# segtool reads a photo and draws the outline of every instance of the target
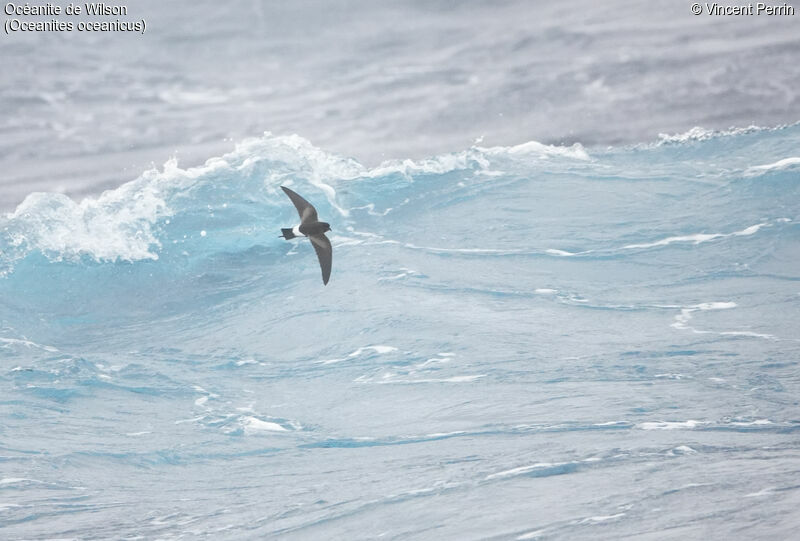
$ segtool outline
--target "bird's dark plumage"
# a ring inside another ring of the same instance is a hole
[[[298,194],[288,188],[281,186],[282,189],[291,200],[296,208],[301,220],[299,226],[292,228],[282,228],[282,237],[288,240],[297,237],[298,233],[308,237],[314,247],[321,267],[323,282],[326,286],[329,280],[332,266],[332,245],[324,233],[330,230],[330,226],[327,222],[319,222],[316,210],[311,204]]]
[[[295,206],[301,219],[301,225],[318,221],[317,213],[315,208],[311,204],[298,194],[290,189],[283,186],[281,186],[282,189],[291,200]]]
[[[309,237],[315,249],[321,268],[322,275],[324,286],[328,283],[332,267],[332,247],[330,241],[323,233],[309,236]]]

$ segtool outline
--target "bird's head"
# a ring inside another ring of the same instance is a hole
[[[323,232],[331,231],[331,229],[330,224],[325,222],[321,222],[321,224],[323,227]]]

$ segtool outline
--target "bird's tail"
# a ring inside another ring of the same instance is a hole
[[[295,238],[296,236],[293,232],[293,228],[281,228],[282,234],[280,237],[284,238],[288,240]]]

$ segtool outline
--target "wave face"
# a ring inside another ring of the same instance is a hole
[[[34,193],[0,223],[0,529],[7,538],[76,536],[241,539],[276,535],[297,539],[388,537],[614,538],[681,530],[691,538],[712,528],[721,536],[786,538],[799,526],[797,476],[800,331],[800,125],[774,129],[745,129],[722,133],[699,130],[628,148],[590,149],[527,143],[512,147],[474,148],[421,161],[390,161],[372,169],[320,150],[302,138],[265,135],[191,170],[172,162],[116,189],[79,202],[54,193]],[[278,186],[290,186],[315,204],[321,218],[331,223],[334,259],[331,283],[324,288],[311,243],[277,238],[298,216]]]

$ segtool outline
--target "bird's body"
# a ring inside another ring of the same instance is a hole
[[[316,209],[309,202],[293,191],[281,185],[282,189],[292,201],[296,208],[301,219],[301,223],[291,228],[281,228],[283,238],[287,240],[302,236],[308,237],[315,249],[320,265],[324,284],[328,284],[332,265],[332,249],[329,239],[323,234],[331,229],[329,224],[318,220]]]

